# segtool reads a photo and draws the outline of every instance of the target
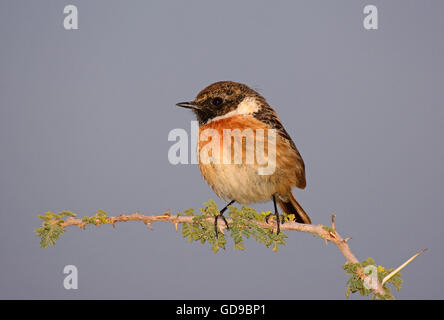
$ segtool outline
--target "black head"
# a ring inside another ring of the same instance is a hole
[[[220,81],[222,82],[217,82],[210,85],[201,91],[193,101],[187,102],[177,103],[177,106],[193,109],[191,110],[195,113],[200,124],[206,123],[212,119],[226,114],[237,109],[240,103],[246,98],[255,97],[260,99],[261,97],[258,93],[247,86],[240,83],[229,81]]]

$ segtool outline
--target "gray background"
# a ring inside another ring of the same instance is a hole
[[[427,247],[429,251],[403,271],[404,285],[397,298],[443,298],[443,161],[444,93],[443,1],[149,1],[0,1],[0,298],[104,298],[255,299],[344,298],[346,276],[341,269],[344,259],[337,249],[308,234],[290,233],[287,246],[277,253],[248,240],[245,252],[235,252],[230,248],[216,255],[205,245],[187,243],[169,224],[157,223],[151,232],[141,223],[123,223],[115,227],[69,229],[54,248],[41,249],[33,230],[41,223],[36,215],[51,210],[69,209],[81,215],[92,215],[99,207],[114,215],[139,211],[148,214],[160,214],[169,208],[173,213],[192,207],[197,208],[205,201],[216,196],[201,178],[197,165],[171,165],[167,160],[169,130],[190,127],[191,112],[174,107],[176,102],[191,99],[205,86],[217,80],[236,80],[260,90],[280,116],[306,161],[308,188],[294,191],[315,222],[329,224],[331,212],[337,213],[338,231],[353,238],[349,244],[360,260],[370,256],[386,267],[396,267],[420,249]],[[63,30],[63,6],[72,3],[79,7],[79,31]],[[375,4],[379,10],[379,31],[365,31],[362,25],[364,5]],[[63,289],[63,266],[73,264],[79,268],[79,290]],[[270,210],[272,203],[253,207]]]

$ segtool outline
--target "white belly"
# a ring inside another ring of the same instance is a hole
[[[257,167],[253,165],[243,164],[210,164],[201,166],[201,170],[204,177],[219,197],[228,200],[235,200],[242,204],[246,204],[254,202],[262,202],[269,201],[276,192],[276,175],[259,175],[257,171]]]

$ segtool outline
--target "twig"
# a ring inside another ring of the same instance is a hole
[[[350,238],[343,239],[336,230],[335,221],[335,215],[332,215],[332,226],[331,230],[322,225],[304,224],[293,222],[287,222],[280,226],[281,230],[289,230],[310,233],[318,236],[328,242],[329,241],[336,245],[344,256],[347,262],[354,263],[359,263],[359,261],[353,253],[347,243]],[[167,210],[163,215],[157,216],[149,216],[143,215],[137,212],[130,215],[123,214],[119,216],[102,218],[102,220],[97,219],[97,225],[108,223],[114,226],[116,222],[137,221],[143,221],[151,230],[151,223],[159,221],[166,221],[174,224],[177,232],[177,227],[179,223],[193,223],[193,216],[171,216]],[[76,218],[69,217],[60,226],[64,229],[70,226],[76,226],[83,229],[89,223]],[[372,288],[373,293],[384,295],[383,283],[377,282]],[[275,228],[275,221],[268,223],[261,221],[255,221],[255,223],[264,228]],[[357,272],[362,281],[366,280],[367,276],[361,268]],[[225,223],[219,220],[218,225],[222,232],[225,228]],[[398,271],[419,255],[420,252],[400,267]],[[232,222],[231,219],[227,219],[228,223]],[[212,221],[212,218],[207,219]]]

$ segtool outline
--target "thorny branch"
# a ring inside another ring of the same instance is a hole
[[[336,245],[346,259],[346,262],[355,263],[360,263],[349,247],[348,242],[351,238],[342,238],[340,234],[336,231],[335,220],[335,215],[332,215],[332,224],[330,228],[323,225],[303,224],[292,222],[287,222],[279,227],[282,230],[289,230],[310,233],[324,239],[326,243],[331,242]],[[141,221],[151,229],[151,223],[159,221],[164,221],[172,223],[177,231],[179,223],[184,223],[193,224],[193,217],[189,216],[177,216],[171,215],[168,210],[163,215],[155,216],[151,216],[143,215],[138,212],[128,215],[123,214],[119,216],[97,219],[96,226],[106,223],[115,226],[116,222],[137,221]],[[73,217],[68,217],[60,226],[64,229],[69,226],[76,226],[83,229],[89,223]],[[380,281],[372,284],[372,290],[374,294],[384,294],[383,283],[388,279],[384,279],[382,284]],[[255,223],[264,228],[276,228],[275,221],[268,223],[261,221],[255,221]],[[420,254],[424,251],[424,250],[411,258],[393,272],[387,278],[391,277],[398,272]],[[363,282],[368,277],[361,268],[356,272]],[[224,222],[219,219],[218,226],[223,234],[226,227]],[[231,219],[227,219],[228,223],[231,223]]]

